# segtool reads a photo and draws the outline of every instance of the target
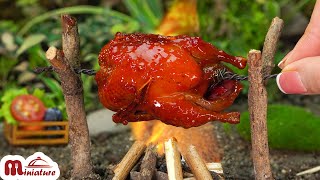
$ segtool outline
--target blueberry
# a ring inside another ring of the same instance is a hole
[[[61,121],[63,120],[62,113],[58,108],[48,108],[46,111],[44,119],[46,121]]]
[[[48,108],[46,111],[44,119],[46,121],[61,121],[63,120],[62,113],[58,108]],[[62,127],[60,126],[50,126],[46,127],[46,130],[62,130]],[[54,137],[53,135],[52,137]]]

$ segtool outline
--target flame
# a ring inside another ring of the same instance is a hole
[[[156,31],[157,34],[168,35],[175,35],[184,34],[197,33],[199,30],[199,25],[197,9],[197,0],[177,0],[173,2],[173,3],[170,7]]]
[[[207,162],[217,162],[221,161],[221,152],[217,144],[213,126],[212,123],[208,123],[202,126],[185,129],[184,128],[167,125],[158,120],[151,121],[137,122],[131,123],[132,133],[136,140],[142,140],[149,144],[156,144],[158,153],[161,156],[164,152],[163,142],[172,137],[176,138],[178,142],[179,149],[183,154],[189,145],[194,145],[198,151],[201,157]]]

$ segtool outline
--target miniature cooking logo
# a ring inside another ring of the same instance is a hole
[[[8,155],[2,158],[0,164],[0,177],[5,180],[38,180],[42,179],[51,180],[57,180],[60,175],[60,171],[57,163],[51,160],[52,159],[41,152],[37,152],[25,159],[19,155]]]

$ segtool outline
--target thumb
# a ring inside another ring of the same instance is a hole
[[[290,94],[320,94],[320,76],[319,72],[320,66],[320,56],[315,56],[317,57],[311,57],[302,59],[298,61],[296,61],[286,66],[282,71],[277,77],[277,83],[279,88],[283,93]]]

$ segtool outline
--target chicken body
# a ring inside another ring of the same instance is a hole
[[[210,44],[205,42],[198,37],[182,36],[165,36],[150,34],[127,34],[117,33],[114,39],[104,46],[99,55],[99,60],[100,70],[96,73],[96,78],[100,100],[105,107],[109,109],[117,112],[113,117],[114,122],[119,123],[127,124],[128,122],[152,120],[157,119],[167,124],[188,128],[202,125],[208,122],[217,120],[222,122],[235,123],[239,122],[239,112],[221,112],[226,108],[230,106],[238,95],[242,88],[238,81],[230,80],[218,82],[215,75],[217,69],[225,68],[221,61],[229,63],[239,68],[244,68],[246,65],[246,59],[229,55]]]

